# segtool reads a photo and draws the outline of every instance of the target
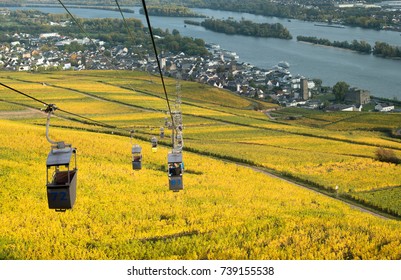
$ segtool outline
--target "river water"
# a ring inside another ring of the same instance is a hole
[[[152,26],[172,31],[174,29],[178,30],[181,35],[202,39],[209,43],[219,44],[223,48],[238,53],[240,62],[247,62],[260,68],[267,69],[282,61],[287,61],[290,65],[290,72],[294,75],[299,74],[309,78],[318,78],[322,80],[324,85],[332,86],[339,81],[344,81],[354,87],[369,90],[373,96],[401,99],[401,60],[384,59],[370,55],[359,54],[348,50],[314,45],[295,41],[298,35],[317,37],[340,41],[365,40],[373,46],[376,41],[386,42],[391,45],[401,46],[401,37],[399,32],[387,31],[378,31],[352,27],[338,28],[316,26],[314,22],[282,19],[273,17],[257,16],[251,14],[222,11],[207,9],[193,9],[198,13],[218,19],[226,19],[230,17],[239,20],[243,18],[259,23],[281,23],[288,29],[293,36],[293,40],[285,40],[270,38],[260,38],[237,35],[227,35],[206,30],[202,26],[184,25],[185,18],[167,17],[158,17],[154,16],[150,18]],[[70,8],[71,13],[77,17],[90,18],[121,18],[120,13],[115,11],[84,9]],[[146,27],[145,17],[139,13],[139,8],[135,7],[135,13],[124,13],[125,17],[140,18]],[[51,13],[65,13],[64,8],[37,8],[41,11]]]

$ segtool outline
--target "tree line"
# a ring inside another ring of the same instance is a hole
[[[384,57],[390,58],[394,58],[401,59],[401,47],[399,46],[392,46],[386,43],[382,42],[376,42],[375,45],[373,52],[374,55]]]
[[[242,19],[241,21],[235,21],[231,19],[224,20],[212,19],[206,19],[200,24],[205,28],[213,31],[228,34],[235,34],[248,36],[263,37],[271,37],[283,39],[292,39],[292,35],[290,33],[283,25],[279,23],[271,24],[266,23],[260,24],[254,23],[251,21]]]
[[[385,20],[368,16],[349,16],[344,19],[344,24],[351,26],[363,27],[363,28],[379,30],[382,29],[385,24]]]
[[[333,42],[327,39],[320,38],[307,36],[297,36],[297,40],[300,41],[307,42],[320,45],[336,47],[356,51],[362,53],[370,54],[372,52],[372,48],[370,44],[365,41],[361,41],[353,40],[351,43],[347,41],[333,41]]]
[[[340,9],[335,6],[333,1],[303,1],[302,5],[296,1],[286,1],[286,3],[279,1],[256,0],[250,1],[226,0],[172,0],[168,1],[164,0],[148,0],[149,8],[154,5],[158,5],[164,7],[170,5],[211,9],[250,13],[260,15],[287,18],[292,18],[309,21],[328,22],[340,22],[347,25],[373,29],[383,29],[383,27],[389,27],[395,29],[401,29],[401,24],[388,20],[399,16],[399,11],[383,10],[379,8],[373,9],[360,8],[358,7],[344,9]],[[82,6],[93,5],[103,5],[114,6],[115,2],[111,0],[83,1],[71,1],[70,5],[78,5]],[[22,5],[19,4],[27,1],[17,1],[5,0],[3,5]],[[132,5],[132,1],[124,0],[120,0],[120,5],[124,5],[128,6]],[[42,0],[41,3],[54,5],[54,1],[46,0]],[[140,1],[137,0],[133,2],[137,5],[141,5]],[[367,3],[378,2],[374,0],[366,0]],[[181,16],[183,12],[177,12],[175,16]],[[158,12],[161,13],[166,11],[159,10]]]
[[[369,9],[354,7],[355,8],[340,9],[335,6],[334,2],[320,1],[314,1],[309,5],[301,1],[288,1],[284,4],[280,1],[255,0],[251,1],[225,0],[186,0],[185,3],[188,7],[207,8],[217,10],[222,10],[255,14],[260,15],[284,18],[291,18],[308,21],[329,22],[341,22],[348,25],[372,29],[381,29],[385,26],[397,25],[388,20],[397,16],[400,13],[396,11],[388,11],[377,9]],[[173,0],[169,2],[176,2],[179,0]],[[302,2],[302,5],[296,2]]]
[[[184,23],[187,24],[191,25],[200,26],[201,24],[201,22],[192,20],[184,20]]]
[[[320,45],[336,47],[356,51],[362,53],[369,54],[371,53],[376,56],[387,58],[392,58],[401,59],[401,46],[392,46],[387,43],[383,42],[375,42],[375,46],[373,47],[365,41],[361,41],[353,40],[352,42],[344,41],[331,41],[327,39],[314,37],[304,36],[297,36],[297,40],[300,41],[307,42]]]
[[[194,12],[190,9],[186,7],[173,5],[165,5],[161,6],[151,6],[147,7],[148,14],[151,15],[159,16],[176,17],[205,17],[204,15],[198,14]],[[144,14],[144,10],[142,7],[140,10],[140,14]]]

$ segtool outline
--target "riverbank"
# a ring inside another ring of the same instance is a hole
[[[340,25],[328,24],[313,24],[316,26],[323,27],[338,28],[344,29],[345,27],[344,25]]]
[[[395,99],[384,98],[384,97],[371,96],[371,100],[378,101],[376,102],[383,103],[390,103],[401,107],[401,100]]]
[[[340,42],[336,41],[332,42],[327,39],[324,39],[313,37],[297,36],[297,41],[304,43],[326,47],[334,48],[351,51],[361,54],[373,55],[373,56],[386,59],[401,60],[401,47],[397,46],[391,46],[383,42],[376,42],[374,48],[371,47],[371,45],[364,41],[360,41],[354,40],[350,43],[348,41],[344,41]],[[389,55],[383,54],[383,52],[390,53],[390,52],[394,55]]]
[[[27,3],[29,4],[18,4],[20,5],[14,4],[9,4],[11,5],[4,4],[0,5],[0,8],[20,8],[18,7],[25,8],[35,8],[33,9],[42,8],[61,8],[61,6],[59,5],[53,4],[55,5],[49,4],[33,4]],[[95,5],[97,6],[87,5],[78,5],[74,4],[72,5],[68,5],[68,9],[72,8],[77,9],[90,9],[99,10],[114,11],[118,11],[119,13],[119,9],[114,6],[103,6]],[[125,13],[130,13],[134,14],[135,10],[127,8],[122,8],[121,11]]]

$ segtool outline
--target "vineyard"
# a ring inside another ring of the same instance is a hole
[[[60,108],[112,126],[104,127],[57,111],[51,121],[50,133],[53,138],[71,143],[77,148],[78,168],[77,200],[74,209],[61,213],[48,209],[46,193],[46,159],[50,146],[45,137],[46,116],[41,110],[43,106],[6,88],[0,88],[0,259],[171,259],[401,259],[401,249],[401,170],[397,164],[378,161],[374,155],[378,147],[390,148],[401,159],[401,141],[388,133],[398,128],[401,115],[372,113],[355,114],[312,112],[297,110],[275,110],[272,119],[254,108],[273,109],[275,105],[259,101],[245,99],[226,91],[194,83],[181,81],[185,146],[183,153],[185,167],[183,192],[172,192],[168,190],[167,161],[171,135],[167,128],[156,153],[151,151],[150,137],[157,136],[166,116],[166,105],[159,78],[142,72],[73,71],[38,74],[6,72],[0,73],[1,82],[43,101],[56,104]],[[112,127],[135,131],[133,141],[143,147],[143,166],[141,171],[131,170],[131,142],[128,134]],[[353,208],[341,200],[359,204],[389,217],[385,219]],[[176,80],[166,79],[170,99],[175,100]],[[312,188],[317,192],[268,175],[263,170]],[[291,121],[290,115],[302,116]]]

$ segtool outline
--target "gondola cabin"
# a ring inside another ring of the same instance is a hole
[[[142,156],[141,151],[142,153],[142,148],[138,145],[134,145],[132,148],[132,164],[133,170],[140,170],[142,167]]]
[[[157,139],[156,137],[152,137],[151,140],[152,148],[152,152],[157,152],[157,148],[158,142],[157,144]]]
[[[46,163],[47,167],[47,196],[49,209],[54,209],[63,212],[67,209],[72,209],[76,199],[76,194],[77,174],[78,170],[76,167],[76,149],[69,146],[60,147],[60,145],[52,147],[50,152],[48,155]],[[74,168],[70,169],[70,163],[72,155],[74,155]]]
[[[170,152],[168,155],[168,169],[169,185],[169,189],[175,192],[178,192],[179,190],[183,190],[183,180],[182,176],[183,174],[183,170],[182,153],[178,153]]]

